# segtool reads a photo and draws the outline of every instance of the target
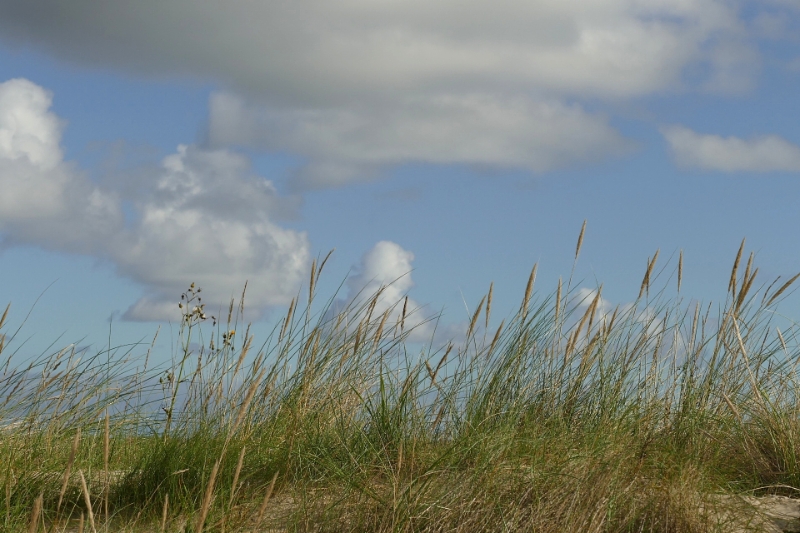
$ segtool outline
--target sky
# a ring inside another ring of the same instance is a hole
[[[8,334],[27,318],[15,341],[23,358],[74,343],[94,349],[150,340],[160,325],[157,359],[167,360],[177,332],[180,296],[192,282],[202,287],[207,311],[217,314],[247,285],[244,316],[262,341],[296,295],[306,290],[312,261],[334,250],[317,288],[323,300],[335,295],[342,303],[395,281],[382,306],[407,296],[421,314],[443,314],[437,335],[457,334],[493,281],[497,322],[519,305],[532,266],[538,264],[536,291],[546,297],[572,270],[578,232],[587,220],[583,247],[573,276],[576,291],[603,287],[604,305],[627,304],[635,299],[648,261],[658,249],[663,282],[674,276],[680,251],[684,258],[681,298],[706,302],[724,300],[731,264],[744,237],[764,283],[800,272],[797,230],[800,225],[800,0],[495,0],[193,1],[5,0],[0,3],[0,303],[12,303]],[[790,297],[780,310],[791,318],[800,317],[798,299]]]

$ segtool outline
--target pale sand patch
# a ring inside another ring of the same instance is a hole
[[[800,500],[782,496],[771,495],[758,497],[752,496],[734,496],[721,495],[711,498],[720,504],[713,510],[711,519],[727,526],[728,533],[744,533],[748,532],[769,533],[800,533]]]

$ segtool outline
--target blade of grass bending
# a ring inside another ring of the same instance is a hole
[[[523,315],[523,319],[527,314],[528,308],[535,280],[538,267],[538,262],[533,267],[528,280],[523,300],[521,307],[521,311]]]
[[[72,466],[73,466],[79,444],[81,431],[80,428],[78,428],[74,439],[67,465],[65,470],[56,510],[56,514],[58,515],[68,484]]]
[[[749,263],[738,295],[736,299],[734,311],[738,313],[741,308],[756,276],[759,270],[757,267],[750,275],[750,263]],[[753,255],[751,253],[750,259],[752,260]]]
[[[110,488],[109,456],[110,452],[110,419],[108,410],[107,408],[105,417],[104,446],[103,455],[105,479],[104,496],[103,500],[104,504],[104,513],[106,526],[108,526],[109,514],[109,507],[108,503]]]
[[[8,314],[8,312],[10,308],[10,303],[9,303],[6,308],[3,314],[0,318],[0,328],[2,328],[4,324]],[[0,335],[0,354],[3,351],[5,343],[5,335],[1,334]]]
[[[160,532],[165,533],[166,529],[166,523],[168,514],[169,500],[169,495],[168,492],[165,496],[164,503],[162,511],[162,517],[160,527]]]
[[[389,315],[389,310],[387,309],[384,313],[374,336],[373,347],[372,349],[373,353],[376,352],[382,338],[383,331],[384,327]]]
[[[0,329],[3,326],[7,318],[8,313],[10,308],[10,302],[5,309],[5,310],[3,314],[1,318],[0,316]]]
[[[653,269],[656,263],[660,250],[657,250],[652,260],[649,260],[648,263],[644,278],[643,278],[638,297],[637,299],[641,299],[643,292],[644,294],[646,290],[648,297],[649,295],[650,277]]]
[[[466,336],[467,340],[470,338],[474,330],[477,321],[485,301],[485,296],[479,303],[471,319]]]
[[[280,343],[282,340],[291,321],[296,302],[296,298],[293,298],[290,303],[290,305],[281,330],[278,341]]]
[[[748,261],[746,265],[745,272],[743,279],[743,282],[747,282],[750,276],[751,270],[753,265],[754,257],[754,252],[751,252],[748,258]]]
[[[485,319],[485,328],[488,329],[489,322],[490,318],[491,308],[493,293],[493,282],[491,282],[490,285],[487,297],[487,301]]]
[[[767,308],[800,277],[800,272],[793,277],[785,283],[771,296],[766,305]]]
[[[403,305],[400,323],[400,329],[402,335],[404,328],[405,319],[407,315],[408,295],[404,299],[404,303]]]
[[[449,344],[444,354],[437,365],[433,373],[435,378],[441,368],[447,359],[447,358],[453,347],[453,345]]]
[[[79,474],[84,497],[90,524],[93,533],[97,533],[94,518],[89,491],[86,482],[83,472],[79,469]]]
[[[195,526],[195,533],[202,533],[205,521],[209,511],[212,499],[217,475],[220,465],[220,458],[214,464],[206,489],[202,503],[200,513]]]
[[[261,505],[258,511],[256,522],[256,531],[260,529],[263,520],[263,516],[266,510],[268,504],[272,495],[276,481],[278,477],[278,472],[276,472],[273,477],[271,481]]]
[[[426,359],[425,364],[426,368],[430,378],[432,384],[435,384],[435,377],[436,377],[434,372],[428,361]]]
[[[590,305],[587,309],[580,321],[576,330],[576,338],[589,318],[593,316],[600,301],[602,292],[602,284],[598,289]],[[587,330],[587,334],[589,333]]]
[[[723,399],[736,417],[741,424],[743,420],[739,411],[727,395],[723,391],[722,393]]]
[[[37,533],[39,524],[39,519],[41,512],[43,504],[43,493],[41,493],[34,502],[29,524],[29,533]]]
[[[317,276],[319,277],[324,267],[328,260],[334,252],[336,248],[332,248],[327,254],[323,260],[320,264],[317,270]]]
[[[248,390],[247,395],[240,409],[235,422],[228,435],[228,441],[237,430],[243,419],[251,403],[257,388],[262,379],[266,369],[262,369],[261,371],[251,384]]]
[[[248,283],[248,280],[245,280],[242,293],[240,300],[239,307],[238,312],[239,310],[239,316],[243,320],[244,309],[245,305],[244,306],[246,292]],[[246,340],[246,335],[245,338]]]
[[[577,243],[575,254],[575,259],[576,261],[578,257],[581,250],[587,222],[588,221],[584,220],[582,226]]]
[[[751,384],[758,398],[761,402],[763,407],[766,409],[766,403],[757,384],[757,382],[750,366],[750,364],[738,324],[738,321],[734,316],[733,321],[734,328],[740,349],[746,364]]]
[[[490,356],[493,352],[495,348],[496,344],[500,337],[504,324],[504,320],[502,320],[491,342],[489,349],[487,353]]]
[[[246,450],[246,446],[243,446],[239,456],[233,479],[232,484],[231,495],[229,499],[228,506],[229,511],[233,507],[233,502],[237,493],[237,487],[240,474],[243,465],[243,461],[245,456]]]
[[[315,286],[316,267],[317,263],[316,259],[313,259],[310,275],[309,289],[308,302],[309,308],[312,301],[313,301],[313,297]]]
[[[738,250],[731,273],[731,275],[728,288],[734,298],[736,294],[736,286],[737,272],[738,268],[742,255],[746,239],[743,239]]]

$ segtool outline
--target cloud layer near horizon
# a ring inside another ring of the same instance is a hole
[[[726,137],[710,134],[701,134],[682,126],[670,126],[661,130],[671,149],[676,162],[682,167],[727,172],[800,172],[800,147],[775,134],[745,139],[733,136]]]
[[[496,2],[347,0],[333,4],[316,0],[261,2],[238,0],[202,2],[183,0],[100,3],[96,0],[8,0],[0,6],[0,37],[7,42],[30,44],[64,60],[159,76],[186,76],[217,82],[229,88],[211,97],[208,139],[218,148],[238,143],[267,151],[290,151],[308,162],[296,175],[296,187],[326,187],[372,178],[391,166],[410,161],[444,164],[461,164],[542,171],[623,153],[631,147],[594,104],[636,98],[675,90],[742,91],[751,86],[760,59],[734,3],[717,0],[606,0],[588,3],[581,0],[501,0]],[[704,74],[687,85],[683,71],[693,67]]]
[[[239,295],[248,281],[247,305],[258,312],[269,306],[287,303],[295,293],[308,268],[309,246],[305,233],[283,228],[272,222],[272,214],[286,209],[271,182],[252,174],[247,159],[227,150],[206,150],[193,146],[181,146],[139,185],[145,190],[135,198],[126,198],[118,191],[98,187],[76,164],[64,160],[60,145],[62,122],[50,109],[52,94],[24,78],[0,83],[0,233],[5,247],[24,243],[55,251],[89,255],[111,262],[120,274],[143,285],[146,294],[123,315],[130,320],[179,320],[177,299],[191,281],[203,288],[207,307],[226,306],[231,297]],[[134,206],[135,220],[126,223],[122,207],[125,200]]]

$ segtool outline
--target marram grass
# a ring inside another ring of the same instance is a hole
[[[741,248],[729,280],[727,301],[718,308],[685,303],[679,292],[684,261],[680,255],[676,280],[655,292],[657,254],[649,260],[636,303],[606,310],[599,289],[580,302],[570,280],[545,297],[536,289],[533,269],[518,312],[496,324],[490,321],[493,285],[475,310],[464,336],[440,347],[409,342],[413,312],[404,300],[385,312],[373,294],[335,314],[329,306],[314,311],[314,286],[322,268],[314,266],[306,308],[294,300],[284,320],[260,346],[238,322],[242,308],[230,307],[227,319],[206,316],[195,285],[181,297],[180,340],[170,368],[148,369],[149,353],[134,353],[138,346],[106,351],[89,358],[69,348],[16,367],[13,362],[13,334],[1,341],[0,416],[0,528],[4,531],[162,531],[545,532],[684,532],[729,531],[748,524],[725,494],[796,494],[800,484],[800,401],[796,369],[800,358],[795,330],[776,327],[774,309],[791,289],[791,281],[758,286],[752,258],[743,262]]]

